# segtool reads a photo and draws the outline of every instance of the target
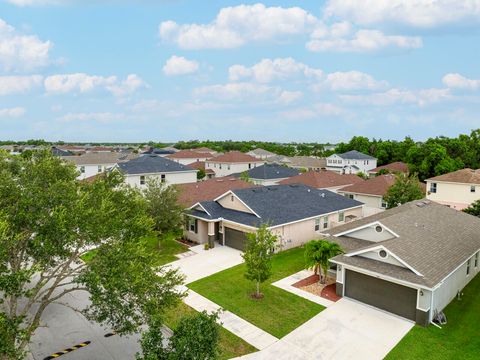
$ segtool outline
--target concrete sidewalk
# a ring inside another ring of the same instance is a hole
[[[219,315],[219,323],[221,323],[223,327],[250,344],[260,350],[267,348],[279,340],[277,338],[227,310],[222,310]],[[184,301],[189,306],[198,311],[206,311],[209,313],[220,310],[220,306],[197,293],[191,290],[188,290],[187,295]]]

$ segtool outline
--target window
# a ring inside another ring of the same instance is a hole
[[[227,167],[228,170],[230,170],[230,164],[228,164]]]
[[[161,181],[163,184],[166,180],[166,175],[165,174],[161,174]]]
[[[354,199],[354,195],[352,194],[347,194],[347,197],[351,199]]]
[[[219,169],[222,169],[222,164],[219,164]]]
[[[231,201],[234,202],[234,197],[235,196],[231,195]]]
[[[82,174],[85,173],[85,166],[81,166],[80,169],[80,171]]]
[[[344,220],[344,212],[339,212],[338,216],[338,220],[339,222],[343,222]]]
[[[251,164],[249,162],[248,167],[250,170],[251,168]]]
[[[381,200],[381,207],[383,208],[387,208],[387,204],[383,198]]]
[[[328,216],[325,216],[324,218],[323,225],[323,229],[327,229],[328,227]]]
[[[319,231],[320,229],[320,218],[316,218],[315,221],[315,225],[314,227],[315,231]]]
[[[144,185],[145,183],[145,176],[141,175],[143,176],[140,176],[140,185]]]
[[[431,183],[430,186],[430,193],[436,193],[437,191],[437,183]]]
[[[479,253],[478,251],[475,255],[474,266],[476,268],[478,267]]]
[[[470,188],[470,192],[473,193],[475,193],[476,189],[475,190],[475,186],[471,186]]]
[[[102,166],[100,165],[98,165],[98,171],[99,173],[102,172]]]
[[[471,259],[468,259],[467,262],[466,275],[468,276],[470,273],[470,267]]]
[[[197,220],[193,218],[190,217],[188,221],[188,227],[189,231],[196,233],[197,233]]]

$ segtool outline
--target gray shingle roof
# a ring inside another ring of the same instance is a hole
[[[344,159],[348,159],[367,160],[373,160],[377,159],[373,157],[355,150],[353,150],[340,154],[336,154],[340,157]]]
[[[239,189],[231,191],[237,196],[260,217],[233,210],[223,208],[214,202],[202,202],[201,205],[205,207],[211,216],[199,214],[195,211],[194,215],[209,219],[223,218],[251,226],[257,226],[264,223],[274,226],[317,216],[333,212],[363,205],[361,202],[342,196],[327,190],[320,190],[300,184],[293,185],[279,185],[255,188]]]
[[[480,250],[480,219],[464,213],[433,202],[425,201],[414,201],[396,208],[332,229],[329,234],[336,234],[377,221],[394,231],[400,237],[371,244],[363,249],[382,245],[424,276],[419,276],[410,271],[412,276],[409,281],[432,287],[436,285],[477,251]],[[404,268],[390,265],[389,276],[404,280]],[[374,271],[376,266],[381,274],[385,266],[374,260],[370,261],[362,263],[367,268]],[[348,259],[344,254],[334,259],[346,263],[357,260]]]
[[[283,179],[298,175],[300,174],[299,170],[276,164],[263,164],[265,165],[258,166],[247,171],[248,175],[251,179],[262,179],[266,180],[279,179]],[[233,175],[237,177],[241,176],[241,172]]]
[[[119,163],[118,167],[123,173],[130,174],[140,174],[163,173],[179,172],[188,171],[197,171],[186,166],[160,156],[154,155],[144,155],[137,158],[124,163]]]

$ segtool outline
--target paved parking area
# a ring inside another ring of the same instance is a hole
[[[388,353],[406,334],[414,326],[412,322],[388,313],[349,299],[344,298],[335,303],[307,322],[274,344],[258,352],[242,357],[242,359],[274,359],[278,360],[285,359],[366,359],[370,360],[383,359]]]

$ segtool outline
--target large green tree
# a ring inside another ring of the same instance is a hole
[[[274,252],[274,247],[277,241],[277,236],[272,233],[264,223],[256,232],[247,234],[247,239],[244,253],[242,254],[246,267],[245,277],[249,280],[254,281],[256,285],[255,297],[259,298],[262,296],[260,292],[260,284],[266,281],[271,276],[272,270],[272,259]]]
[[[42,322],[45,309],[52,303],[61,301],[66,294],[78,291],[90,292],[91,305],[83,311],[88,318],[116,330],[121,335],[134,332],[167,307],[177,302],[180,296],[175,289],[182,282],[182,278],[176,271],[152,267],[152,259],[138,240],[150,234],[153,223],[147,212],[147,205],[142,195],[136,190],[124,185],[123,178],[119,173],[109,174],[92,183],[76,181],[77,174],[75,168],[54,157],[47,151],[38,151],[25,156],[0,155],[0,359],[18,359],[23,357],[31,337]],[[81,261],[80,256],[93,247],[97,248],[97,255],[87,264]]]
[[[304,253],[306,264],[306,268],[309,269],[313,268],[315,274],[319,274],[319,282],[326,283],[328,267],[329,267],[329,262],[331,258],[344,252],[341,247],[336,243],[335,243],[322,239],[320,240],[312,240],[305,244],[305,253]],[[321,275],[323,270],[323,276]]]
[[[383,199],[387,204],[387,208],[392,208],[397,206],[414,200],[421,199],[425,197],[425,193],[418,178],[419,177],[415,174],[410,175],[406,174],[400,173],[395,175],[395,183],[388,189],[386,193],[383,197]]]

